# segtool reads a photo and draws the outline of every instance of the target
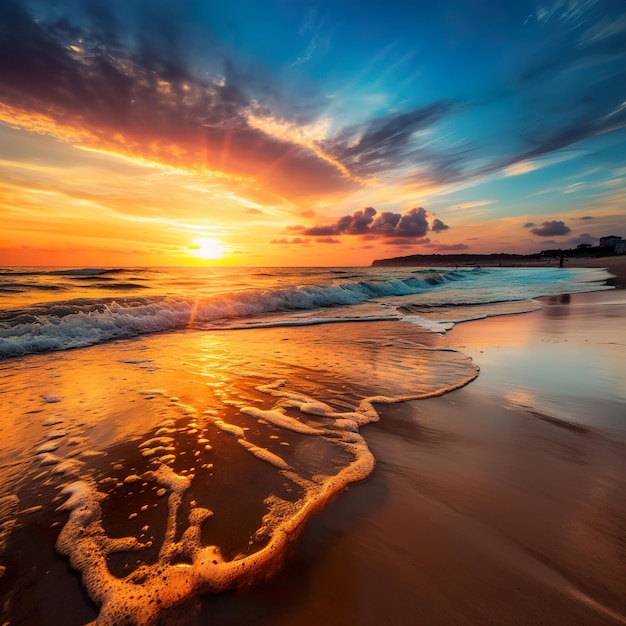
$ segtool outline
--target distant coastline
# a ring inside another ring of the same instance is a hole
[[[501,253],[485,254],[419,254],[374,260],[371,267],[400,266],[475,266],[480,265],[509,267],[517,265],[526,266],[541,266],[558,265],[561,251],[566,262],[571,261],[594,260],[606,257],[608,265],[616,256],[612,251],[601,248],[591,248],[593,249],[581,250],[546,251],[539,253],[526,255]]]

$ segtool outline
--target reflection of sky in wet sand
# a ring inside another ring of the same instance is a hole
[[[4,577],[10,588],[20,591],[34,562],[42,572],[58,570],[59,557],[50,552],[58,534],[57,548],[81,574],[89,597],[103,607],[102,622],[116,624],[121,614],[156,616],[155,597],[166,607],[197,593],[229,588],[269,574],[283,558],[286,545],[298,535],[306,520],[349,484],[369,476],[374,461],[358,429],[378,416],[366,397],[387,401],[430,396],[466,383],[475,376],[475,368],[463,354],[435,347],[436,339],[405,323],[333,325],[314,329],[269,329],[250,331],[164,335],[5,362],[3,384],[14,399],[0,428],[3,439],[2,477],[3,519],[13,523],[6,554],[13,554]],[[21,553],[13,542],[27,541],[34,522],[49,529],[40,554]],[[51,596],[65,594],[74,582],[63,575],[54,580],[36,575],[28,584],[37,591],[51,584]],[[16,620],[29,618],[32,607],[18,599],[8,601]],[[83,623],[81,606],[63,614],[63,624]],[[60,608],[43,601],[40,607],[57,620]]]
[[[448,339],[460,349],[472,356],[481,368],[480,380],[488,387],[499,389],[514,405],[530,407],[555,418],[595,426],[626,429],[626,380],[623,375],[626,370],[626,326],[622,323],[626,316],[626,302],[622,292],[607,291],[589,298],[584,295],[563,296],[543,299],[544,308],[541,312],[516,318],[513,325],[507,318],[489,320],[488,325],[470,324],[457,326]]]

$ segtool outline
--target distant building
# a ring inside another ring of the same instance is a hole
[[[611,236],[607,236],[599,238],[599,247],[609,247],[613,249],[620,243],[624,241],[621,237],[612,235]]]
[[[617,242],[613,248],[616,253],[619,254],[626,254],[626,240],[622,239],[618,242]]]

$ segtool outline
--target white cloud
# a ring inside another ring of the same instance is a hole
[[[448,207],[448,210],[452,211],[461,210],[480,207],[496,203],[494,200],[480,200],[478,201],[469,202],[463,203],[455,204]]]

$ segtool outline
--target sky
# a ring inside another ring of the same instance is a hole
[[[391,0],[0,0],[0,265],[144,266],[149,265],[331,266],[368,265],[375,259],[413,254],[534,252],[594,243],[607,234],[626,237],[626,2],[622,0],[450,0],[446,2]]]

